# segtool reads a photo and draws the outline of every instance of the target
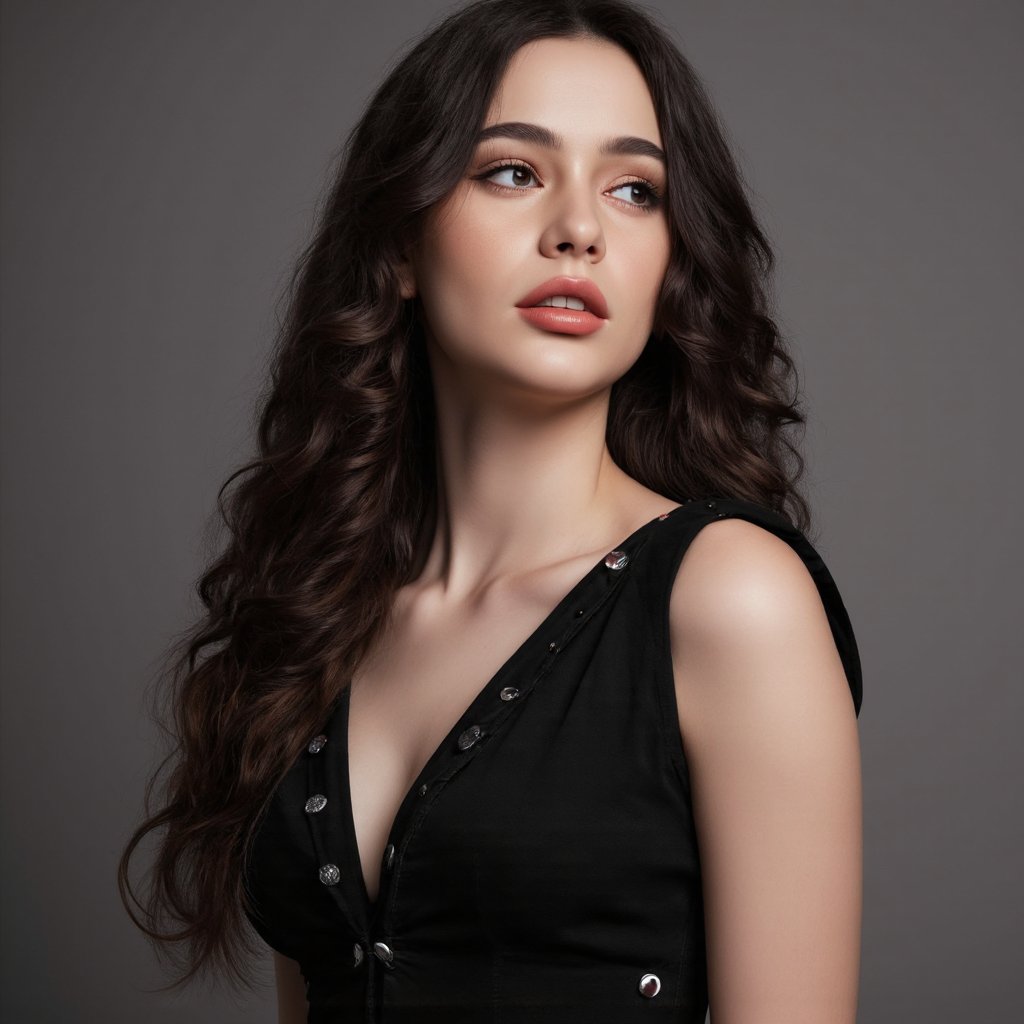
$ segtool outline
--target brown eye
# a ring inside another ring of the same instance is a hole
[[[530,179],[534,177],[533,173],[529,168],[519,164],[506,164],[487,171],[483,177],[491,181],[500,172],[509,174],[505,182],[496,183],[515,188],[528,185]]]
[[[623,200],[629,204],[642,208],[654,208],[660,205],[660,193],[653,184],[643,181],[631,181],[612,189],[612,193],[621,191],[629,188],[629,197]]]

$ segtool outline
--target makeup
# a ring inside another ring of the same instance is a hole
[[[603,293],[590,278],[562,276],[550,278],[533,289],[516,304],[523,319],[541,329],[574,335],[588,335],[600,330],[608,318],[608,308]],[[564,304],[568,300],[575,300],[574,305],[583,305],[584,309],[572,308]],[[554,299],[555,305],[538,305],[548,299]]]

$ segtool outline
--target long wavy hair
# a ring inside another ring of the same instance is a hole
[[[667,155],[667,210],[673,247],[647,345],[633,367],[612,387],[606,437],[614,461],[641,484],[677,501],[711,495],[738,497],[768,505],[807,531],[809,507],[795,487],[805,463],[785,428],[805,424],[797,399],[796,370],[770,314],[768,281],[774,260],[713,107],[697,75],[653,14],[626,0],[482,0],[462,7],[431,27],[393,67],[344,141],[333,183],[318,209],[313,234],[288,283],[265,390],[258,401],[258,455],[229,475],[217,495],[224,541],[195,584],[206,613],[170,645],[159,676],[155,715],[172,743],[146,785],[144,818],[122,852],[116,875],[121,898],[135,923],[180,970],[170,989],[213,970],[234,984],[251,985],[257,942],[246,920],[244,874],[253,834],[277,784],[321,723],[357,664],[386,624],[395,590],[409,580],[436,516],[434,399],[417,300],[402,300],[396,271],[400,255],[416,242],[425,217],[465,176],[491,100],[512,55],[526,43],[544,37],[595,37],[615,42],[635,60],[649,87]],[[140,892],[129,879],[129,862],[151,834],[157,843]]]

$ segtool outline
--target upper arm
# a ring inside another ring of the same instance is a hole
[[[817,588],[801,557],[784,539],[741,518],[707,523],[691,542],[676,576],[670,607],[672,649],[679,722],[690,773],[703,880],[710,1006],[715,1024],[853,1024],[856,1014],[861,929],[862,823],[859,738],[849,686]]]
[[[304,980],[297,962],[281,954],[275,950],[273,954],[278,1010],[278,1024],[306,1024],[308,1013],[308,1005]]]

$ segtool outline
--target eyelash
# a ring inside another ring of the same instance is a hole
[[[627,206],[645,212],[651,212],[660,207],[663,201],[660,189],[650,181],[640,178],[634,178],[616,186],[613,192],[630,185],[640,185],[648,191],[648,202],[641,204],[628,202],[623,200],[617,200]],[[512,168],[520,168],[527,171],[536,178],[536,173],[527,163],[512,159],[506,159],[503,163],[489,168],[474,177],[474,180],[481,180],[490,187],[503,192],[514,191],[523,191],[527,189],[501,185],[487,180],[493,175],[500,171]]]

